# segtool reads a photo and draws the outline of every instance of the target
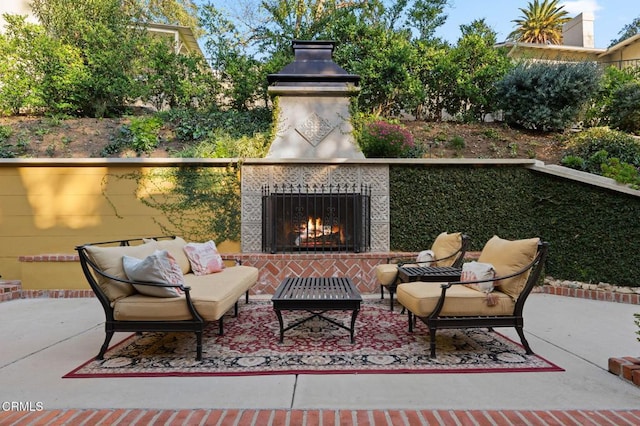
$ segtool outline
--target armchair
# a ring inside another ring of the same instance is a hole
[[[434,259],[430,262],[433,267],[454,267],[459,268],[462,264],[471,239],[468,236],[461,233],[452,233],[442,232],[434,241],[430,249],[434,254]],[[386,264],[377,265],[376,270],[376,277],[380,284],[380,291],[381,299],[384,299],[384,289],[386,288],[389,293],[390,301],[390,309],[393,310],[394,300],[393,302],[394,294],[399,283],[398,270],[398,266],[407,266],[411,264],[416,264],[417,258],[396,257],[388,258]]]
[[[511,241],[494,236],[487,242],[477,261],[492,264],[496,272],[496,277],[491,279],[442,283],[440,286],[428,285],[422,282],[416,282],[400,284],[397,289],[397,299],[408,311],[409,331],[413,332],[416,317],[428,326],[430,335],[430,357],[436,357],[436,333],[438,329],[469,328],[515,327],[527,354],[534,354],[523,333],[523,311],[524,305],[532,289],[539,279],[544,266],[548,250],[548,243],[542,242],[537,238]],[[489,307],[486,295],[471,284],[493,282],[495,287],[492,293],[492,303]]]

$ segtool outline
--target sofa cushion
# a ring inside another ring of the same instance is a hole
[[[435,240],[431,248],[434,253],[436,259],[443,259],[436,262],[433,266],[442,267],[447,267],[452,265],[456,261],[456,256],[450,256],[454,253],[461,249],[462,243],[462,233],[452,233],[442,232]]]
[[[122,257],[125,255],[140,259],[142,259],[151,254],[157,249],[156,243],[149,243],[136,246],[118,246],[112,247],[86,246],[86,252],[89,257],[97,266],[102,271],[116,278],[128,280],[128,278],[123,268]],[[131,284],[117,281],[106,278],[95,273],[98,284],[112,303],[121,298],[129,296],[137,292]]]
[[[191,269],[195,275],[206,275],[222,271],[224,268],[224,264],[215,244],[212,240],[204,243],[189,243],[184,246],[184,251],[191,265]]]
[[[237,300],[257,282],[259,271],[256,267],[240,265],[239,266],[227,267],[218,273],[200,276],[189,274],[185,276],[185,281],[186,285],[191,287],[191,294],[195,308],[207,321],[217,320],[233,307]]]
[[[534,238],[518,240],[506,240],[494,235],[485,245],[478,259],[478,262],[491,263],[494,267],[497,277],[509,275],[514,273],[520,270],[532,262],[537,253],[539,238]],[[508,279],[502,279],[494,284],[501,291],[516,299],[523,289],[529,276],[530,270],[525,273]]]
[[[163,249],[168,251],[173,257],[176,261],[180,267],[182,274],[186,274],[191,272],[191,266],[188,258],[185,253],[184,248],[187,243],[183,238],[179,237],[175,237],[174,239],[162,239],[157,241],[158,249]]]
[[[184,281],[182,271],[173,256],[166,250],[156,250],[154,253],[141,260],[126,255],[122,257],[124,271],[131,281],[150,282],[165,283],[177,285],[184,285]],[[140,293],[145,295],[159,297],[177,297],[181,294],[181,290],[176,287],[160,287],[138,284],[133,284],[134,288]]]
[[[495,306],[488,306],[485,294],[464,285],[452,285],[447,291],[444,305],[439,316],[513,315],[515,303],[511,297],[499,291],[494,291],[491,295],[495,297]],[[422,317],[428,316],[435,308],[442,291],[440,283],[418,282],[400,284],[397,289],[397,298],[400,303],[416,315]]]
[[[185,284],[191,288],[190,293],[194,306],[200,315],[207,321],[216,321],[232,308],[238,299],[255,284],[258,278],[258,269],[250,266],[236,266],[226,268],[219,273],[200,276],[189,274],[184,276]],[[141,320],[183,320],[192,319],[184,299],[185,295],[175,298],[159,298],[137,294],[132,296],[118,300],[114,306],[114,316],[116,320],[128,321]]]

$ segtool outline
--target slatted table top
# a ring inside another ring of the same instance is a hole
[[[354,285],[350,278],[340,277],[320,277],[316,278],[304,277],[290,277],[284,279],[277,289],[272,299],[275,309],[352,309],[362,301],[362,297]]]
[[[436,282],[440,281],[447,282],[459,280],[461,275],[461,268],[449,267],[440,267],[424,266],[420,267],[416,266],[402,266],[398,268],[398,275],[402,282],[417,281],[429,281]]]

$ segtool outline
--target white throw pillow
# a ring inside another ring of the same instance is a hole
[[[417,255],[416,262],[418,266],[425,267],[431,266],[432,263],[435,259],[435,253],[431,250],[423,250]]]
[[[224,268],[224,264],[215,244],[212,240],[204,243],[189,243],[184,246],[184,251],[191,265],[191,269],[195,275],[206,275],[222,271]]]
[[[141,260],[130,256],[123,256],[122,260],[123,264],[123,268],[129,280],[133,281],[163,283],[167,283],[177,285],[184,285],[184,280],[182,272],[176,261],[167,250],[156,250],[153,254]],[[158,287],[146,285],[138,285],[134,284],[134,286],[139,293],[150,296],[161,297],[179,297],[182,292],[179,288],[173,287]]]
[[[486,280],[495,278],[495,270],[492,264],[473,261],[471,262],[463,263],[461,278],[461,282],[467,281]],[[494,287],[494,282],[486,282],[484,283],[480,283],[468,284],[467,286],[482,292],[488,293],[492,291]]]

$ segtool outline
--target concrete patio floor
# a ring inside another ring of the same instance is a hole
[[[324,410],[352,410],[377,413],[381,410],[408,410],[409,414],[424,410],[453,410],[459,412],[502,410],[585,412],[635,410],[614,416],[621,422],[607,420],[599,413],[594,424],[634,424],[633,418],[640,422],[640,388],[608,372],[608,357],[638,356],[640,352],[633,315],[640,311],[640,306],[532,293],[525,308],[525,332],[532,349],[539,355],[564,368],[564,372],[532,373],[424,374],[285,375],[242,377],[190,377],[61,379],[64,374],[96,355],[104,337],[103,312],[96,299],[23,299],[0,303],[0,342],[0,398],[3,403],[0,424],[14,424],[8,416],[6,402],[40,403],[44,410],[124,409],[169,410],[197,410],[251,410],[255,415],[250,423],[234,421],[230,424],[256,424],[257,413],[286,411],[289,416],[299,411],[316,416]],[[519,341],[514,329],[499,329],[501,333]],[[112,345],[126,337],[127,333],[116,333]],[[401,417],[403,423],[411,424],[407,413]],[[491,421],[488,424],[520,424]],[[384,420],[393,423],[387,411]],[[621,420],[630,415],[632,420]],[[522,424],[528,424],[521,415]]]

